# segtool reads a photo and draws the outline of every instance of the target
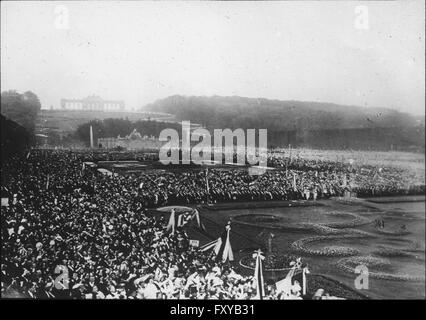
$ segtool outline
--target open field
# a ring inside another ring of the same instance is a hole
[[[259,246],[266,246],[260,234],[270,232],[274,234],[273,249],[277,254],[301,256],[303,260],[308,262],[312,273],[321,274],[331,277],[354,289],[354,279],[358,276],[348,269],[340,268],[340,264],[351,264],[359,260],[367,263],[371,274],[369,281],[370,289],[359,292],[373,298],[391,299],[425,298],[424,280],[425,264],[425,201],[385,204],[387,205],[366,202],[365,205],[349,206],[331,200],[321,201],[321,206],[288,206],[254,209],[248,209],[235,203],[223,209],[203,209],[202,213],[208,233],[218,236],[224,223],[229,219],[233,219],[231,240],[237,259],[245,256],[249,250]],[[314,239],[304,245],[307,250],[301,252],[291,244],[307,238]],[[387,223],[383,233],[375,229],[373,221],[379,217]],[[358,218],[365,223],[348,228],[352,220]],[[322,228],[300,228],[304,224],[321,224]],[[404,235],[397,232],[404,223],[407,231]],[[276,221],[262,219],[258,216],[274,216]],[[236,222],[241,219],[245,221],[253,221],[253,225]],[[327,229],[326,224],[334,227]],[[356,233],[361,236],[352,236]]]

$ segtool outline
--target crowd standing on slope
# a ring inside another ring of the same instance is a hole
[[[100,155],[87,153],[77,154],[66,151],[33,151],[27,154],[16,155],[2,165],[2,197],[8,197],[8,207],[2,207],[1,228],[2,243],[1,272],[2,295],[12,289],[23,291],[28,297],[49,298],[79,298],[118,299],[122,298],[171,299],[251,299],[256,296],[256,287],[252,277],[241,276],[229,265],[217,261],[211,253],[202,252],[191,246],[183,228],[172,234],[166,231],[165,217],[153,216],[146,208],[165,205],[227,202],[231,201],[312,200],[342,195],[349,190],[368,195],[413,193],[424,192],[424,186],[406,188],[408,176],[402,171],[387,169],[377,170],[372,180],[370,173],[355,172],[318,163],[314,167],[302,163],[284,168],[275,162],[279,170],[268,171],[261,176],[251,176],[243,169],[218,170],[214,169],[171,172],[159,170],[136,175],[106,175],[82,165],[84,161],[99,160]],[[297,283],[291,296],[276,291],[273,286],[267,286],[265,298],[274,299],[301,298],[300,288]],[[144,160],[152,160],[150,155]]]

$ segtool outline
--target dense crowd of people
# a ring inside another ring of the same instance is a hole
[[[419,172],[395,166],[391,167],[382,167],[369,164],[357,164],[350,162],[310,159],[305,159],[298,156],[289,156],[285,157],[272,155],[268,156],[268,165],[273,167],[302,172],[320,172],[327,176],[331,174],[335,182],[334,194],[341,194],[342,191],[349,191],[354,193],[361,197],[389,196],[425,194],[425,171]],[[318,186],[318,182],[310,179],[310,183]],[[343,185],[343,190],[337,187]]]
[[[184,228],[173,234],[166,231],[166,217],[155,216],[146,209],[153,206],[213,202],[243,201],[315,199],[341,195],[352,188],[358,191],[374,189],[378,192],[405,190],[404,172],[383,169],[371,180],[371,172],[360,178],[357,172],[341,172],[318,166],[313,169],[302,166],[271,171],[259,176],[251,176],[243,169],[218,169],[179,171],[155,170],[135,175],[103,174],[92,168],[83,165],[83,161],[102,160],[102,155],[61,151],[33,150],[29,153],[14,156],[2,164],[2,198],[8,198],[8,206],[2,206],[1,227],[2,244],[1,267],[2,296],[11,289],[23,292],[29,297],[48,298],[59,297],[63,298],[118,299],[122,298],[173,299],[251,299],[256,296],[256,287],[252,277],[241,276],[227,263],[218,262],[211,253],[202,252],[191,246]],[[274,299],[301,298],[299,289],[289,298],[268,285],[265,298]],[[152,160],[152,156],[139,156],[137,160]],[[114,156],[108,155],[108,160],[117,160]],[[122,161],[124,154],[118,155]]]

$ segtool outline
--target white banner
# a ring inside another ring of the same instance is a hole
[[[190,246],[197,247],[199,247],[199,240],[190,240],[189,242]]]
[[[8,207],[9,205],[9,199],[7,198],[1,198],[1,206]]]

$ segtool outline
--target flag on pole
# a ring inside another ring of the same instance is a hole
[[[30,156],[30,152],[32,151],[29,151],[26,157],[27,161],[28,160]]]
[[[295,269],[295,270],[291,279],[291,284],[293,287],[296,283],[296,281],[298,282],[301,287],[303,296],[304,295],[306,295],[306,268],[298,268],[300,269]]]
[[[193,211],[180,212],[176,212],[173,208],[171,212],[171,213],[167,227],[167,231],[171,230],[171,233],[174,234],[176,228],[178,227],[182,227],[187,224],[191,221],[195,220],[197,224],[197,226],[203,230],[204,230],[204,226],[201,222],[198,210],[196,209],[191,210]]]
[[[260,249],[256,251],[255,251],[252,258],[256,259],[256,263],[254,275],[254,281],[255,279],[257,293],[255,298],[258,299],[262,300],[265,294],[264,287],[264,282],[262,266],[262,261],[265,257],[264,258],[263,254]]]
[[[228,222],[225,228],[225,231],[221,238],[221,245],[217,253],[217,259],[221,259],[223,263],[227,261],[225,260],[233,261],[233,255],[232,248],[230,242],[230,231],[231,229],[230,222]]]
[[[294,274],[295,269],[293,268],[291,268],[289,272],[285,278],[277,282],[276,283],[277,292],[279,293],[283,293],[288,296],[292,295],[291,294],[292,282],[292,278]]]
[[[231,228],[230,226],[230,222],[228,222],[223,233],[222,234],[219,238],[213,241],[208,243],[200,248],[201,251],[207,251],[211,249],[213,249],[217,259],[221,259],[222,262],[226,262],[227,260],[232,261],[234,260],[232,248],[230,242],[230,232]]]
[[[285,295],[290,296],[293,294],[292,289],[296,281],[300,284],[302,290],[302,294],[306,296],[307,288],[307,283],[306,274],[309,274],[309,270],[306,266],[302,267],[302,263],[300,257],[296,261],[291,263],[292,267],[289,272],[285,278],[277,282],[276,283],[277,292],[283,292]]]
[[[172,232],[170,233],[174,234],[175,230],[175,223],[176,225],[175,216],[175,211],[176,210],[172,209],[171,213],[167,227],[167,231],[169,231],[171,229]]]
[[[303,295],[306,295],[307,293],[307,281],[306,274],[309,274],[310,272],[307,267],[305,267],[301,270],[303,270],[302,277],[303,275],[302,286],[302,291]]]

